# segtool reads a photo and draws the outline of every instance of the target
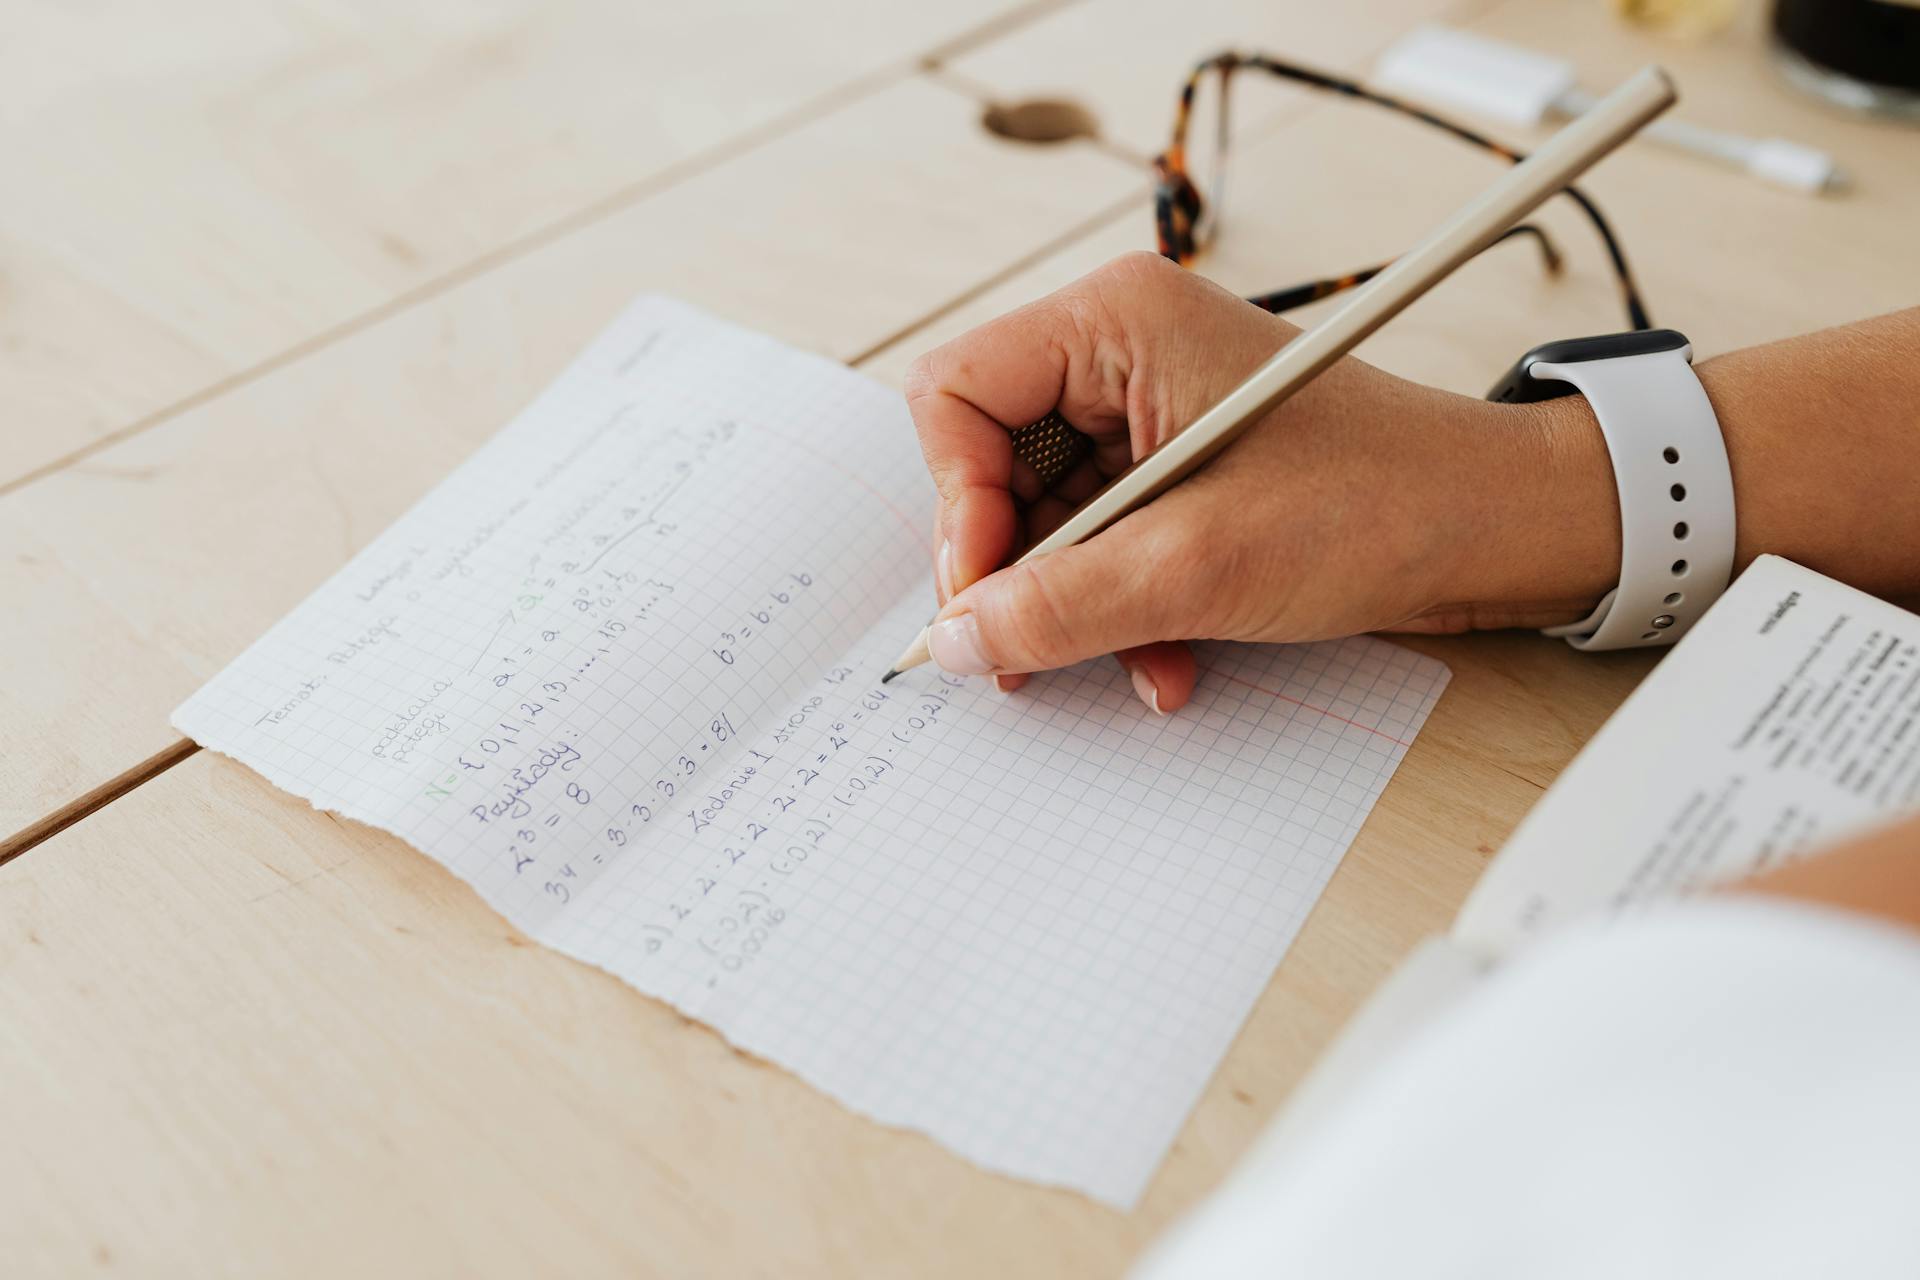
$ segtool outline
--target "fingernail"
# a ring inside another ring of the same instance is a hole
[[[1138,696],[1156,715],[1167,715],[1160,705],[1158,691],[1144,667],[1135,667],[1131,673],[1131,680]]]
[[[1015,691],[1012,682],[1012,677],[997,675],[993,677],[995,689],[1002,694],[1009,694]]]
[[[992,671],[995,665],[985,654],[978,623],[972,612],[964,612],[932,624],[929,637],[929,649],[935,662],[950,673],[966,675],[985,674]]]
[[[943,539],[936,560],[936,577],[942,605],[951,598],[953,591],[952,547],[950,541]]]

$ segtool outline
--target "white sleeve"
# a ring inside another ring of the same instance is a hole
[[[1920,1276],[1920,934],[1840,913],[1728,895],[1579,927],[1526,953],[1376,1071],[1295,1146],[1266,1146],[1144,1259],[1136,1280],[1256,1276],[1490,1278],[1773,1276]]]

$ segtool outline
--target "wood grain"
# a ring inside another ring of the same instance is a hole
[[[949,88],[918,79],[898,83],[606,219],[0,499],[0,579],[0,593],[20,607],[3,638],[9,661],[33,680],[0,682],[0,717],[47,746],[0,773],[0,833],[18,830],[167,744],[170,711],[512,416],[634,295],[660,289],[799,345],[845,359],[879,344],[979,281],[1074,233],[1088,218],[1141,190],[1138,171],[1081,142],[1045,150],[995,140],[977,127],[975,105]]]
[[[1,1121],[10,1137],[0,1179],[10,1275],[69,1275],[96,1266],[146,1275],[974,1275],[982,1265],[1029,1275],[1108,1271],[1152,1229],[1063,1193],[1042,1192],[980,1172],[926,1139],[877,1127],[604,974],[540,947],[502,922],[464,885],[393,838],[292,804],[249,772],[205,752],[0,871]]]
[[[1009,38],[988,43],[942,62],[954,77],[1005,103],[1064,96],[1091,111],[1104,138],[1144,160],[1166,149],[1179,90],[1194,63],[1223,50],[1261,51],[1321,68],[1359,74],[1374,54],[1414,24],[1481,8],[1470,0],[1372,0],[1368,3],[1327,4],[1311,0],[1189,0],[1172,10],[1125,0],[1089,0],[1040,16]],[[1236,87],[1232,110],[1237,139],[1257,137],[1276,121],[1325,99],[1262,75],[1247,74]],[[1213,139],[1210,87],[1200,100],[1189,142],[1196,155],[1207,152]]]
[[[1224,1174],[1347,1015],[1420,937],[1445,927],[1494,848],[1653,661],[1649,655],[1584,656],[1534,635],[1406,641],[1450,664],[1455,679],[1243,1030],[1139,1210],[1129,1216],[979,1172],[925,1139],[876,1127],[604,975],[532,945],[435,864],[385,835],[311,811],[230,762],[201,752],[0,868],[0,1123],[10,1137],[0,1188],[9,1273],[63,1275],[98,1266],[168,1274],[335,1274],[352,1268],[464,1274],[1111,1275]],[[661,287],[796,342],[895,379],[917,351],[1152,239],[1138,171],[1086,145],[1034,151],[986,141],[960,88],[991,95],[1060,89],[1099,107],[1121,149],[1157,147],[1165,109],[1183,57],[1112,0],[1094,0],[955,56],[946,80],[894,84],[355,333],[0,500],[0,592],[9,602],[0,713],[12,732],[0,789],[0,831],[29,823],[166,746],[165,712],[492,432],[633,292]],[[1848,197],[1813,201],[1649,149],[1615,156],[1591,180],[1633,257],[1657,320],[1686,329],[1704,354],[1911,302],[1920,290],[1909,242],[1920,182],[1911,133],[1830,115],[1774,87],[1760,61],[1754,23],[1703,46],[1649,45],[1585,0],[1511,0],[1476,19],[1488,33],[1575,51],[1597,85],[1655,57],[1679,74],[1687,117],[1831,146],[1859,180]],[[1343,103],[1301,102],[1268,115],[1239,159],[1223,241],[1201,268],[1241,291],[1356,267],[1397,251],[1487,176],[1481,161],[1420,129]],[[1557,281],[1514,246],[1480,259],[1362,347],[1391,370],[1476,395],[1526,345],[1620,326],[1597,248],[1567,209],[1546,215],[1570,262]],[[1222,2],[1193,10],[1194,49],[1232,41],[1352,64],[1417,15],[1415,4],[1259,7]],[[199,304],[200,270],[35,290],[75,330],[111,306]],[[191,386],[218,366],[192,346],[141,338],[101,380],[102,404],[133,403],[169,377]],[[422,94],[391,117],[433,119],[435,95]],[[335,208],[309,191],[288,207]]]
[[[0,1114],[11,1156],[0,1168],[0,1210],[17,1274],[66,1275],[98,1260],[142,1274],[334,1274],[373,1267],[439,1274],[1110,1274],[1226,1171],[1354,1004],[1405,947],[1444,920],[1534,787],[1463,768],[1447,740],[1459,719],[1421,736],[1393,787],[1399,803],[1376,813],[1271,988],[1265,993],[1145,1201],[1133,1215],[984,1173],[925,1138],[876,1126],[613,979],[531,943],[437,865],[385,834],[308,809],[226,759],[202,752],[0,870]],[[1505,695],[1476,667],[1449,696],[1457,706]]]
[[[186,6],[107,2],[10,6],[0,47],[0,136],[9,164],[0,220],[0,396],[18,429],[0,433],[0,484],[199,394],[225,379],[473,264],[617,204],[914,67],[920,57],[1049,2],[824,0],[801,6],[715,0],[696,5],[615,4],[600,0],[504,0],[487,4],[201,1]]]
[[[163,773],[199,750],[198,743],[182,738],[63,805],[46,813],[29,825],[0,840],[0,866],[8,862]]]
[[[1780,86],[1763,59],[1757,13],[1723,39],[1700,45],[1673,44],[1638,35],[1581,0],[1501,5],[1468,26],[1492,36],[1539,48],[1578,48],[1585,79],[1602,89],[1656,59],[1673,71],[1682,91],[1676,118],[1825,146],[1856,179],[1851,191],[1827,198],[1788,192],[1650,144],[1634,143],[1600,164],[1581,185],[1599,201],[1624,247],[1656,323],[1687,331],[1700,357],[1908,306],[1920,295],[1920,255],[1912,250],[1911,211],[1920,207],[1919,145],[1909,127],[1839,115]],[[1240,293],[1264,291],[1380,263],[1405,248],[1486,182],[1501,162],[1393,113],[1322,96],[1252,132],[1233,156],[1221,237],[1195,268]],[[1524,349],[1550,338],[1620,330],[1627,324],[1599,240],[1569,201],[1550,203],[1538,217],[1567,257],[1564,276],[1549,277],[1527,243],[1491,249],[1361,347],[1360,356],[1404,376],[1480,396]],[[1021,278],[1001,283],[878,356],[870,368],[895,378],[916,351],[1069,280],[1121,251],[1154,247],[1150,207],[1145,201]],[[1055,39],[1054,28],[1083,19],[1076,8],[969,58],[1022,64],[1031,44]],[[1523,148],[1551,130],[1518,131],[1467,120]],[[1336,298],[1288,315],[1304,325],[1339,303]]]

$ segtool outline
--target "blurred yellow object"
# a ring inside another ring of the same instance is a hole
[[[1625,20],[1639,27],[1664,35],[1685,39],[1699,38],[1718,32],[1729,24],[1737,12],[1741,0],[1611,0],[1613,9]]]

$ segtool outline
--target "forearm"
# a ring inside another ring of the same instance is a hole
[[[1739,891],[1752,891],[1839,908],[1913,927],[1920,927],[1920,820],[1908,819],[1842,845],[1826,853],[1794,861],[1733,887]]]
[[[1878,595],[1898,600],[1920,599],[1920,307],[1704,361],[1699,374],[1724,428],[1735,482],[1738,529],[1736,572],[1761,553],[1780,554]]]
[[[1725,437],[1735,489],[1737,531],[1736,574],[1761,553],[1778,554],[1900,603],[1920,600],[1920,308],[1707,359],[1696,367]],[[1539,483],[1487,499],[1503,508],[1509,545],[1482,553],[1475,593],[1482,600],[1510,602],[1529,622],[1567,620],[1585,611],[1553,610],[1554,601],[1594,601],[1618,580],[1620,545],[1618,499],[1604,441],[1584,397],[1570,396],[1537,405],[1502,407],[1501,421],[1536,454],[1531,464]]]

